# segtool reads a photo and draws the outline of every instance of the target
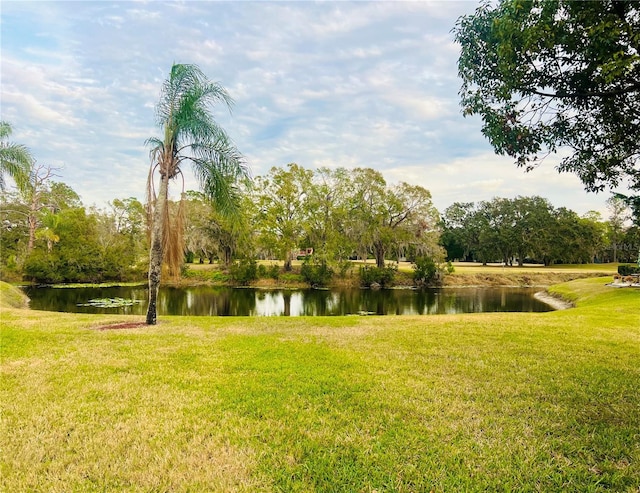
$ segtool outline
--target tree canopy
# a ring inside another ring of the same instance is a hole
[[[504,0],[497,3],[483,2],[474,14],[460,17],[454,30],[456,41],[462,46],[458,64],[459,74],[462,79],[461,104],[465,115],[481,115],[483,122],[482,132],[489,140],[497,153],[515,158],[517,165],[530,170],[549,154],[563,151],[558,170],[576,173],[588,191],[598,191],[627,184],[632,190],[640,190],[640,140],[637,135],[640,124],[640,3],[623,0],[609,0],[594,2]]]

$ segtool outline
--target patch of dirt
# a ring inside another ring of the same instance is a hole
[[[143,328],[149,326],[144,322],[126,322],[124,323],[117,323],[100,326],[93,328],[95,330],[101,330],[99,331],[108,330],[131,329],[134,328]]]

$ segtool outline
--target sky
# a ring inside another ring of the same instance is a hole
[[[282,1],[44,1],[38,2],[1,0],[0,114],[14,127],[11,141],[28,146],[38,163],[58,168],[56,181],[63,181],[77,192],[86,206],[106,207],[111,199],[135,197],[143,201],[150,160],[145,140],[162,134],[155,124],[154,108],[172,63],[196,63],[207,76],[225,87],[235,102],[231,115],[223,105],[215,108],[216,121],[229,133],[255,177],[294,161],[305,168],[370,167],[380,171],[389,185],[402,181],[427,188],[440,212],[455,202],[477,202],[494,198],[538,195],[547,198],[554,207],[567,207],[581,214],[594,209],[607,218],[606,193],[587,193],[574,174],[559,174],[554,167],[560,160],[552,155],[536,170],[526,173],[509,158],[496,155],[482,134],[480,117],[463,117],[459,105],[458,50],[452,31],[459,16],[474,13],[479,1],[286,2]],[[186,189],[198,188],[188,171]]]

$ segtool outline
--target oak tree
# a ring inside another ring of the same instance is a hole
[[[627,184],[631,190],[640,190],[640,140],[637,135],[640,124],[640,3],[623,0],[606,0],[595,2],[536,0],[503,0],[498,3],[484,1],[474,13],[459,18],[454,32],[461,49],[458,66],[462,80],[461,103],[464,115],[480,115],[483,121],[482,130],[498,154],[512,156],[517,164],[529,170],[537,166],[550,153],[563,153],[557,170],[576,173],[588,191],[598,191]]]

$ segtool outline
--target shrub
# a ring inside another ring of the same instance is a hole
[[[632,265],[633,264],[624,264],[618,266],[618,272],[621,276],[625,276],[637,274],[640,274],[640,267]]]
[[[325,263],[312,264],[307,259],[301,267],[301,275],[304,281],[315,287],[326,286],[332,278],[334,273],[332,269]]]
[[[24,274],[25,278],[42,283],[54,283],[63,281],[64,279],[63,275],[59,271],[55,262],[50,256],[43,252],[39,251],[33,251],[27,258],[24,267]]]
[[[231,280],[242,285],[246,285],[258,278],[258,269],[256,260],[243,259],[232,264],[229,272]]]
[[[352,262],[349,260],[340,260],[337,265],[338,269],[338,276],[341,278],[346,278],[353,266]]]
[[[273,279],[278,280],[278,279],[280,275],[280,269],[279,265],[275,264],[272,264],[267,271],[268,278],[269,277]]]
[[[439,279],[438,267],[432,258],[427,256],[423,256],[415,258],[414,266],[413,279],[415,284],[421,286],[432,284],[436,283]]]
[[[263,264],[259,264],[257,268],[257,274],[258,278],[270,278],[276,280],[278,280],[280,273],[280,267],[276,264],[271,264],[269,267]]]
[[[279,274],[279,280],[284,283],[289,283],[293,284],[302,283],[304,280],[301,275],[293,272],[286,272]]]
[[[360,268],[360,282],[362,286],[369,287],[376,284],[382,287],[391,287],[395,278],[396,268],[392,267],[386,267],[382,268],[365,266]]]

